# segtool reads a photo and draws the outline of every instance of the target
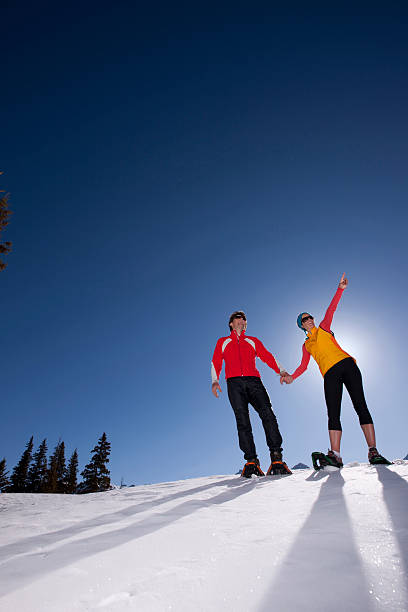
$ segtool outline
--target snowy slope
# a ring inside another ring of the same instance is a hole
[[[408,610],[407,574],[408,564],[408,462],[401,461],[391,467],[350,464],[340,472],[330,473],[297,470],[293,476],[245,480],[237,476],[228,475],[114,490],[107,493],[80,496],[0,494],[1,537],[0,564],[0,612],[69,612],[91,610],[154,612],[228,611],[233,612],[265,611],[356,612],[379,611],[396,612]]]

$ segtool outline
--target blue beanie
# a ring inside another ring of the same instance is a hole
[[[299,314],[297,318],[297,325],[307,336],[307,331],[303,328],[302,323],[302,318],[304,314],[308,314],[305,312],[303,312]]]

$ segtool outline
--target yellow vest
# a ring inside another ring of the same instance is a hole
[[[314,327],[308,335],[305,344],[305,348],[313,357],[317,363],[322,374],[324,376],[331,367],[343,359],[350,357],[338,344],[331,332],[324,331],[321,327]]]

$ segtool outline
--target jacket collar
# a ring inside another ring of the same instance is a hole
[[[315,325],[310,332],[307,332],[307,336],[306,338],[307,340],[311,338],[316,333],[318,328]]]
[[[239,337],[235,330],[232,330],[230,336],[231,338],[236,340],[240,340],[245,338],[245,331],[242,331],[240,336]]]

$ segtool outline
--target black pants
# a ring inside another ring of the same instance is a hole
[[[239,442],[240,449],[244,452],[244,456],[246,460],[252,459],[257,457],[249,414],[248,404],[251,404],[258,414],[261,419],[265,433],[267,444],[270,451],[281,450],[282,438],[278,426],[276,418],[272,410],[271,403],[267,392],[260,378],[251,376],[245,376],[241,377],[232,377],[227,379],[228,396],[235,415],[237,425]]]
[[[342,430],[340,419],[341,403],[342,398],[343,384],[345,385],[358,416],[361,425],[372,424],[373,422],[365,400],[363,388],[361,372],[353,359],[350,357],[344,359],[337,363],[328,370],[324,377],[324,387],[328,418],[328,430]]]

